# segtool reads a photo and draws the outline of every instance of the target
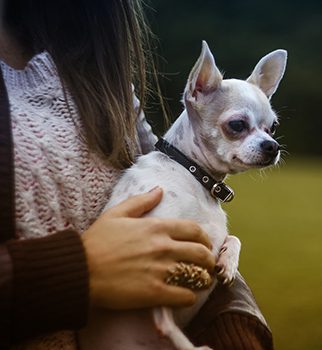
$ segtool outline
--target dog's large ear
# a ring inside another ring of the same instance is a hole
[[[184,99],[194,104],[201,104],[206,103],[211,93],[215,91],[219,86],[223,78],[222,75],[217,67],[213,56],[206,42],[207,41],[203,41],[201,54],[193,68],[190,73],[184,94]]]
[[[264,92],[266,96],[270,99],[275,92],[284,74],[286,65],[287,57],[287,51],[280,49],[272,52],[265,56],[259,61],[254,70],[250,76],[247,81],[257,86]]]

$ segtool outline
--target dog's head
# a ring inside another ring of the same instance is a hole
[[[270,99],[276,90],[285,70],[287,55],[286,50],[277,50],[270,53],[260,60],[250,76],[246,81],[234,79],[224,79],[217,67],[213,56],[208,47],[207,43],[203,41],[201,54],[189,76],[183,99],[190,120],[194,128],[196,145],[201,148],[206,155],[210,163],[214,163],[215,169],[225,173],[235,173],[255,167],[263,167],[277,163],[280,156],[279,144],[273,138],[276,127],[278,123],[277,117],[270,105]]]

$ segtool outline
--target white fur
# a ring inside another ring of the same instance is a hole
[[[198,163],[218,180],[224,179],[226,174],[239,172],[254,167],[260,167],[277,163],[279,156],[279,152],[269,155],[263,151],[263,141],[275,142],[268,131],[277,118],[268,101],[281,79],[285,69],[286,53],[281,49],[264,57],[256,67],[248,82],[234,79],[224,80],[206,43],[203,42],[202,52],[188,79],[184,95],[185,110],[166,134],[165,139]],[[116,186],[107,207],[111,207],[136,194],[143,193],[158,185],[164,190],[164,196],[160,204],[147,215],[168,218],[187,218],[196,221],[207,232],[213,243],[213,254],[217,257],[218,277],[224,283],[231,283],[237,271],[240,242],[236,237],[228,235],[225,214],[218,203],[202,185],[183,167],[160,152],[152,152],[139,158],[134,166],[128,169]],[[167,350],[171,349],[184,350],[192,350],[196,349],[178,328],[187,324],[198,311],[217,282],[209,289],[198,293],[198,301],[193,307],[173,310],[166,308],[157,308],[153,310],[154,327],[150,311],[146,310],[138,311],[104,312],[94,315],[85,331],[81,333],[80,340],[83,349],[136,350]],[[236,135],[231,131],[228,121],[241,119],[247,122],[248,130]],[[161,339],[157,329],[170,340]]]

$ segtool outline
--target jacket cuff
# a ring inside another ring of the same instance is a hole
[[[191,337],[194,344],[199,346],[207,344],[209,346],[217,350],[273,350],[273,341],[271,331],[255,317],[251,315],[233,312],[219,314],[208,327],[208,328],[196,335]]]
[[[89,279],[85,251],[80,236],[75,231],[66,230],[46,237],[34,239],[8,241],[7,246],[13,262],[13,286],[12,315],[13,337],[14,341],[52,331],[71,329],[78,329],[85,325],[88,317],[89,297]]]
[[[238,271],[233,286],[228,286],[218,283],[206,302],[198,313],[185,330],[195,344],[212,346],[217,350],[273,350],[273,344],[272,334],[260,310],[250,289],[243,278]]]
[[[12,262],[7,247],[4,245],[0,245],[0,346],[7,346],[10,344],[11,332],[10,334],[11,326],[11,310],[12,280]]]

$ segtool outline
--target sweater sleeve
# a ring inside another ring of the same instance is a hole
[[[192,321],[186,330],[187,333],[195,345],[207,345],[219,350],[273,350],[273,345],[272,334],[258,306],[250,289],[240,274],[238,273],[233,285],[230,287],[218,284],[198,314]]]
[[[86,324],[89,304],[89,281],[85,252],[80,237],[76,232],[67,230],[41,238],[25,240],[14,240],[7,242],[6,247],[8,253],[5,258],[6,251],[4,247],[0,253],[0,259],[6,259],[7,263],[6,269],[1,266],[1,283],[5,279],[12,282],[0,284],[1,305],[5,299],[11,311],[7,311],[7,318],[10,313],[10,319],[5,318],[5,314],[0,313],[0,347],[30,337],[53,331],[72,329],[78,329]],[[9,256],[11,260],[9,264]]]
[[[139,138],[140,146],[141,146],[142,154],[146,154],[154,150],[154,146],[158,139],[156,135],[153,132],[150,124],[146,120],[144,112],[142,111],[139,115],[139,117],[137,125],[137,130]]]
[[[136,127],[139,140],[138,140],[140,145],[141,151],[142,154],[146,154],[154,150],[154,146],[158,139],[156,135],[154,134],[151,126],[146,119],[144,112],[141,110],[140,112],[140,102],[139,100],[134,93],[134,87],[132,84],[133,94],[133,100],[134,108],[138,114]]]

